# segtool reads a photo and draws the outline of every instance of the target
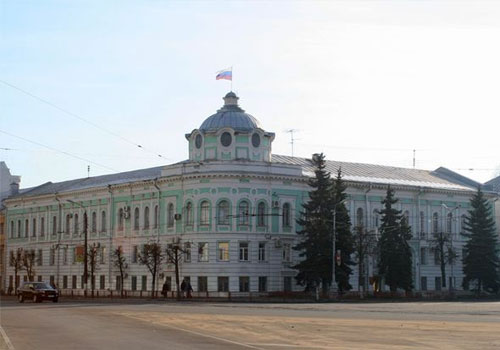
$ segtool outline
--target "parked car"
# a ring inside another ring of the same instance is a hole
[[[54,302],[58,302],[59,294],[58,290],[53,288],[51,285],[45,282],[24,282],[22,286],[18,290],[17,294],[19,303],[22,303],[26,300],[31,300],[34,302],[41,302],[44,300],[51,300]]]

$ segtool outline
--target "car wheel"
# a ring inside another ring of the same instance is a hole
[[[18,299],[19,303],[23,303],[24,302],[24,298],[21,292],[18,296]]]
[[[58,302],[58,298],[54,298],[53,301],[55,303],[57,303]]]

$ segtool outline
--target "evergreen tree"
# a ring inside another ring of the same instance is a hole
[[[499,269],[500,265],[498,253],[499,252],[498,243],[495,231],[495,222],[488,201],[479,187],[477,193],[472,197],[470,201],[472,209],[468,211],[468,215],[465,221],[465,226],[466,236],[469,238],[465,246],[463,261],[463,271],[465,276],[463,282],[464,287],[467,288],[471,282],[475,283],[475,289],[478,294],[482,290],[493,292],[497,292],[500,286]]]
[[[312,162],[315,168],[315,177],[310,179],[308,183],[312,189],[309,193],[309,201],[303,205],[303,211],[301,217],[296,221],[302,228],[298,233],[302,240],[293,248],[300,252],[299,256],[304,259],[300,262],[292,268],[299,270],[295,278],[298,284],[304,286],[306,290],[313,290],[322,285],[325,293],[332,280],[332,261],[333,257],[332,236],[332,218],[333,198],[332,194],[333,190],[330,175],[325,169],[325,158],[322,153],[313,155]]]
[[[401,211],[392,207],[399,201],[394,196],[394,191],[389,187],[387,191],[386,197],[382,202],[384,208],[381,212],[382,216],[380,230],[379,250],[380,254],[378,266],[379,272],[385,279],[385,284],[389,285],[391,292],[395,292],[399,287],[409,292],[412,288],[412,256],[410,247],[407,241],[411,239],[411,230],[406,218],[402,215]]]
[[[335,211],[335,226],[336,250],[340,252],[340,265],[337,265],[335,269],[335,279],[337,283],[339,292],[341,295],[344,291],[348,291],[353,288],[349,282],[349,280],[352,270],[351,266],[353,266],[352,255],[354,251],[354,242],[351,230],[351,223],[349,214],[344,202],[346,200],[347,196],[345,191],[347,187],[342,179],[342,173],[340,168],[339,168],[336,179],[334,181],[334,196],[333,196]]]

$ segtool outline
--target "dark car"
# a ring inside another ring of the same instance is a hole
[[[19,288],[17,293],[19,302],[21,303],[25,300],[33,300],[33,302],[41,302],[44,300],[51,300],[54,302],[58,302],[59,294],[58,290],[54,289],[51,285],[45,282],[24,282],[22,286]]]

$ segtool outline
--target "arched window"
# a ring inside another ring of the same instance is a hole
[[[290,216],[291,214],[290,209],[290,205],[289,203],[285,203],[283,204],[282,215],[282,226],[285,227],[290,227],[291,225],[291,220]]]
[[[43,217],[41,218],[40,227],[40,236],[42,236],[43,237],[45,233],[45,218]]]
[[[29,235],[29,221],[27,218],[25,221],[25,237],[27,238]]]
[[[439,231],[439,216],[437,212],[436,211],[433,215],[432,225],[433,227],[433,233],[438,233]]]
[[[167,210],[167,226],[170,228],[174,226],[174,208],[173,203],[169,203]]]
[[[21,220],[18,220],[17,223],[17,237],[20,238],[21,238],[21,228],[22,230],[21,224]]]
[[[210,205],[208,201],[205,200],[201,202],[200,207],[200,225],[209,225],[210,223]]]
[[[36,223],[36,218],[33,218],[32,221],[32,237],[36,237],[36,227],[37,221]]]
[[[264,202],[260,202],[257,207],[257,226],[265,226],[266,224],[265,216],[266,210],[266,206]]]
[[[452,213],[448,213],[446,223],[446,231],[449,235],[450,234],[452,233],[452,229],[453,215]]]
[[[124,212],[123,208],[120,208],[118,212],[118,230],[122,231],[124,228]]]
[[[154,228],[157,229],[159,225],[159,207],[157,204],[154,208]]]
[[[101,232],[106,232],[106,211],[103,210],[101,213]]]
[[[75,213],[73,216],[74,229],[73,233],[75,234],[79,234],[79,218],[78,214]],[[84,226],[83,230],[84,229],[85,230],[88,228]]]
[[[464,233],[466,232],[466,230],[467,224],[466,226],[467,221],[467,217],[464,213],[461,217],[461,232]]]
[[[149,229],[150,223],[150,215],[149,208],[147,205],[144,209],[144,229]]]
[[[194,220],[193,215],[193,207],[191,202],[188,202],[186,205],[186,214],[185,221],[186,225],[193,225]]]
[[[66,216],[66,220],[65,227],[66,234],[70,234],[71,228],[71,214],[67,214]]]
[[[136,207],[134,211],[134,230],[139,230],[140,225],[139,221],[140,217],[140,212],[138,207]]]
[[[238,221],[239,225],[249,225],[249,203],[246,201],[242,201],[239,203],[238,210]]]
[[[378,228],[379,226],[379,213],[377,209],[373,210],[373,222],[372,220],[373,226],[374,228]]]
[[[356,226],[359,227],[364,227],[364,223],[363,225],[364,219],[364,215],[363,210],[362,208],[358,208],[356,212]]]
[[[52,234],[55,235],[57,234],[57,217],[55,216],[53,216],[52,225]],[[20,222],[19,220],[19,224],[20,226]]]
[[[10,223],[10,237],[13,238],[14,238],[15,232],[15,225],[13,219]]]
[[[402,217],[402,221],[403,219],[407,225],[410,225],[409,219],[410,217],[409,211],[407,210],[405,211],[404,212]]]
[[[94,234],[97,230],[97,214],[94,210],[94,212],[92,212],[92,217],[91,230]]]
[[[218,219],[217,223],[220,225],[228,225],[229,223],[229,202],[225,200],[223,200],[219,202],[218,207],[217,219]]]
[[[426,231],[425,218],[425,214],[422,210],[420,213],[420,232],[425,233]]]

